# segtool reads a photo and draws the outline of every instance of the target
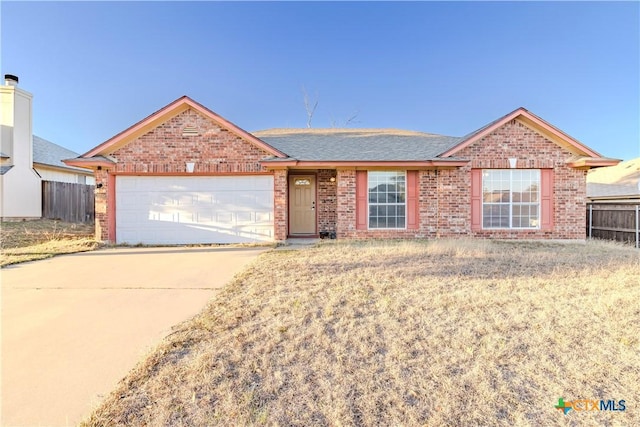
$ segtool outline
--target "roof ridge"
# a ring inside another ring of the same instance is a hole
[[[254,136],[288,135],[289,134],[322,134],[345,133],[357,133],[380,134],[405,135],[408,136],[431,136],[457,138],[451,136],[433,133],[395,128],[270,128],[251,132]]]

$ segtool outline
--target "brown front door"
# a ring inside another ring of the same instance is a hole
[[[289,175],[289,218],[290,228],[289,232],[291,235],[302,234],[316,234],[316,208],[315,204],[316,200],[316,188],[314,175]]]

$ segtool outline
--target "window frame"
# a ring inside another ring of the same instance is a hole
[[[369,170],[367,173],[367,186],[366,190],[367,202],[366,206],[367,212],[367,230],[407,230],[407,197],[408,193],[407,184],[407,171],[405,170],[400,171],[396,170]],[[372,174],[376,174],[377,173],[393,173],[399,176],[401,172],[404,177],[404,201],[401,203],[387,203],[371,202],[369,199],[370,182]],[[371,228],[371,221],[370,208],[372,205],[377,206],[404,206],[404,221],[402,227],[379,227]]]
[[[481,226],[483,230],[509,230],[513,231],[524,230],[538,230],[542,229],[542,173],[541,169],[481,169],[481,181],[480,185],[481,197]],[[484,196],[485,172],[499,172],[509,171],[509,199],[508,203],[484,202]],[[514,202],[513,197],[513,182],[514,184],[513,172],[521,172],[523,171],[533,171],[537,172],[537,202]],[[508,215],[509,225],[506,227],[487,227],[484,222],[485,218],[485,205],[502,206],[508,206]],[[537,206],[537,225],[525,227],[514,227],[513,222],[513,211],[514,205],[519,206]]]

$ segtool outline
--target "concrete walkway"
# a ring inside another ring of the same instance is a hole
[[[172,326],[197,314],[225,283],[267,248],[230,248],[224,247],[174,248],[117,248],[64,256],[5,268],[0,271],[2,286],[1,314],[2,326],[1,370],[2,426],[58,426],[77,425],[139,360],[171,331]]]
[[[291,238],[284,241],[283,245],[278,246],[275,250],[279,251],[283,251],[298,250],[309,248],[316,246],[321,240],[317,238]]]

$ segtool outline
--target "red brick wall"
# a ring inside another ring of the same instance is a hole
[[[317,210],[318,232],[327,231],[336,231],[337,211],[337,182],[331,182],[331,178],[337,175],[335,170],[328,170],[324,169],[317,172]]]
[[[274,170],[274,237],[276,241],[286,240],[288,233],[288,175],[286,170]]]
[[[95,181],[96,179],[95,194],[95,239],[102,241],[108,241],[109,236],[108,215],[107,190],[108,186],[107,177],[108,175],[106,170],[103,169],[94,171]]]
[[[437,170],[437,183],[436,181],[438,210],[436,232],[438,237],[451,237],[468,235],[470,231],[471,218],[470,209],[471,182],[470,177],[470,169],[467,167],[460,169]],[[462,155],[455,157],[468,158]]]
[[[356,170],[338,170],[337,201],[338,205],[337,214],[337,222],[336,229],[338,238],[414,238],[425,237],[423,230],[356,230],[356,214],[355,210],[356,200],[356,193],[355,189],[356,177]],[[422,190],[419,199],[419,210],[422,211]],[[420,221],[422,227],[422,214],[421,212]]]
[[[585,239],[584,220],[586,205],[586,171],[570,168],[565,164],[574,154],[547,139],[518,120],[512,120],[476,143],[455,154],[456,157],[472,159],[470,165],[457,171],[452,181],[457,190],[470,187],[470,168],[509,168],[508,158],[518,158],[517,168],[552,168],[554,177],[554,207],[553,211],[554,225],[551,230],[481,230],[467,233],[477,237],[514,238],[530,239],[534,238]],[[443,220],[445,235],[458,235],[458,217],[451,221]],[[470,223],[470,211],[469,190],[464,202],[458,201],[459,211]],[[446,193],[441,196],[447,197]]]
[[[175,173],[186,172],[185,162],[195,162],[194,173],[266,172],[258,162],[269,154],[225,129],[221,128],[206,117],[192,109],[188,109],[111,154],[118,160],[115,172],[166,173]],[[198,136],[183,136],[184,127],[193,127],[198,130]]]
[[[131,173],[139,175],[152,174],[177,174],[186,173],[186,162],[195,162],[194,174],[211,175],[233,173],[272,173],[261,167],[259,161],[269,154],[236,135],[220,127],[206,117],[192,109],[188,109],[128,144],[112,152],[110,156],[118,162],[110,173]],[[109,236],[108,214],[110,210],[108,197],[109,185],[106,170],[96,171],[96,235],[103,241],[107,241]],[[276,191],[276,200],[275,235],[277,240],[283,238],[282,229],[286,230],[286,225],[281,223],[287,219],[282,217],[282,202],[285,207],[284,211],[286,216],[286,195]],[[286,174],[282,182],[282,173],[275,174],[276,189],[284,184],[286,190]],[[199,133],[194,136],[183,136],[184,127],[194,127]]]
[[[338,238],[356,237],[356,214],[355,210],[356,204],[356,198],[355,187],[356,177],[355,170],[337,170],[337,209],[336,230]]]
[[[455,237],[464,236],[527,239],[545,238],[564,239],[585,239],[584,220],[586,189],[586,172],[570,168],[565,164],[573,154],[557,145],[515,119],[472,145],[456,153],[455,157],[472,160],[468,166],[458,169],[419,171],[419,217],[420,230],[355,230],[355,171],[340,171],[338,175],[338,217],[337,224],[338,238],[416,238]],[[518,158],[517,168],[554,168],[554,227],[549,230],[486,230],[472,231],[470,202],[471,190],[471,168],[509,168],[508,158]]]
[[[430,170],[425,171],[419,171],[419,219],[421,236],[431,238],[438,237],[437,214],[438,210],[437,195],[436,175],[440,171]]]

